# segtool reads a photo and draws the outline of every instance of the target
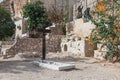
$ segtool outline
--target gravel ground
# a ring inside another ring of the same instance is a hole
[[[58,71],[50,70],[45,68],[39,67],[33,64],[32,62],[39,59],[31,59],[19,58],[18,56],[10,59],[0,59],[0,80],[120,80],[120,66],[115,66],[110,64],[104,63],[99,62],[99,61],[92,58],[88,58],[72,57],[68,55],[62,54],[58,53],[60,54],[48,54],[47,57],[48,60],[56,61],[61,62],[67,63],[71,63],[76,65],[76,69],[64,71]]]

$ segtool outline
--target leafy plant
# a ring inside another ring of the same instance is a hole
[[[48,17],[45,11],[45,9],[43,3],[39,1],[37,1],[33,3],[28,3],[24,6],[23,10],[24,18],[28,18],[28,24],[29,28],[28,26],[29,31],[33,31],[37,29],[44,28],[45,28],[52,25],[52,23]]]
[[[8,38],[12,37],[15,31],[15,25],[12,19],[11,18],[10,12],[4,8],[0,6],[0,40],[6,40]]]
[[[120,21],[119,23],[120,19],[120,4],[119,0],[102,0],[101,2],[100,0],[96,6],[96,9],[92,12],[93,14],[93,19],[90,20],[95,24],[96,27],[92,30],[91,37],[92,41],[95,43],[101,43],[102,45],[107,47],[108,49],[107,54],[108,52],[108,58],[106,58],[110,60],[114,59],[112,58],[116,56],[117,57],[116,60],[120,57],[120,55],[118,51],[118,45],[120,41]]]

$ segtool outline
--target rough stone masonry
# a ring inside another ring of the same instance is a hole
[[[42,50],[42,39],[40,38],[23,38],[21,39],[17,39],[17,41],[15,41],[13,45],[8,49],[4,52],[7,53],[3,56],[7,57],[8,56],[13,56],[18,53],[21,52],[21,53],[28,52],[32,52],[30,53],[34,52],[38,52],[36,53],[41,54]],[[59,35],[55,35],[53,36],[52,36],[48,39],[46,41],[46,45],[47,53],[50,52],[60,52],[61,50],[60,45],[62,36],[63,37],[65,36]]]

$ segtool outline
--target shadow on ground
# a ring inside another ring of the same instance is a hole
[[[41,70],[45,70],[44,69],[33,64],[33,61],[38,60],[40,59],[38,57],[37,59],[33,60],[35,59],[29,60],[14,60],[8,61],[10,60],[4,61],[0,61],[0,73],[7,73],[20,74],[24,72],[25,71],[29,73],[30,72],[32,72],[37,73],[43,71]],[[57,57],[47,58],[47,60],[61,62],[70,63],[74,62],[73,63],[79,62],[77,63],[81,62],[79,63],[85,63],[89,60],[91,59],[87,58],[83,58],[70,56],[69,56],[66,56],[62,57]],[[77,68],[73,70],[78,70],[82,71],[82,69]]]
[[[84,62],[90,59],[86,58],[83,58],[70,56],[66,56],[64,57],[59,57],[47,58],[47,60],[49,60],[61,62],[78,62],[76,61],[80,62]]]
[[[42,67],[37,67],[35,64],[34,66],[32,62],[34,61],[30,60],[25,60],[21,61],[19,60],[16,60],[12,61],[0,61],[0,73],[8,73],[19,74],[23,72],[23,71],[32,72],[37,72],[35,73],[40,72],[41,68]]]

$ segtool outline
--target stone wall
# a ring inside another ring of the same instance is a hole
[[[76,19],[77,12],[78,10],[77,11],[78,6],[82,3],[83,7],[84,7],[83,12],[85,11],[86,7],[90,7],[93,8],[95,4],[95,2],[98,0],[39,0],[42,1],[44,3],[45,7],[45,8],[49,10],[50,9],[54,6],[58,7],[56,8],[60,10],[61,10],[66,13],[67,9],[66,6],[68,5],[69,6],[68,10],[69,12],[68,17],[69,21],[74,20],[72,19]],[[11,13],[14,13],[14,17],[16,18],[24,16],[23,15],[22,9],[24,5],[28,2],[32,2],[31,3],[36,1],[38,0],[3,0],[2,4],[5,8],[9,9]],[[13,4],[13,8],[12,6]]]
[[[12,0],[3,0],[3,2],[1,4],[3,7],[9,10],[10,10],[10,1]]]
[[[66,30],[67,34],[69,34],[73,32],[74,26],[74,21],[67,23],[66,26]]]
[[[14,7],[13,5],[15,13],[13,14],[15,14],[15,18],[19,18],[23,16],[23,10],[22,12],[23,6],[29,1],[27,0],[12,0],[12,1],[14,5]]]
[[[91,21],[87,22],[83,22],[85,21],[81,18],[82,19],[76,19],[73,21],[67,24],[66,28],[67,32],[66,38],[63,39],[61,44],[61,48],[64,53],[64,51],[67,52],[74,54],[78,54],[82,56],[93,56],[94,52],[95,46],[89,43],[89,40],[86,40],[88,36],[88,39],[90,35],[92,30],[95,26]]]
[[[55,52],[59,51],[60,53],[61,49],[60,45],[61,43],[61,39],[66,36],[60,35],[54,35],[50,37],[46,42],[47,46],[46,44],[47,48],[47,51],[50,52]]]
[[[83,12],[81,13],[84,14],[84,10],[85,12],[86,8],[90,8],[90,10],[94,10],[96,5],[98,1],[99,0],[80,0],[76,2],[73,6],[73,20],[77,19],[78,17],[77,18],[78,14],[78,8],[79,6],[83,7],[81,11]],[[84,16],[82,14],[82,18],[84,18]],[[87,1],[87,2],[86,3],[86,1]]]
[[[51,33],[49,34],[54,35],[63,35],[64,33],[63,34],[62,24],[55,24],[53,28],[52,26],[50,27]]]
[[[1,41],[1,45],[12,45],[14,42],[15,41]]]
[[[11,13],[12,14],[13,14],[15,18],[20,18],[24,15],[23,14],[22,10],[24,5],[28,2],[30,1],[28,0],[3,0],[2,5],[4,7],[10,11]]]
[[[69,40],[65,39],[67,40],[63,40],[61,44],[61,48],[62,52],[67,52],[71,54],[77,55],[85,57],[90,57],[94,55],[94,51],[96,47],[94,47],[96,46],[91,44],[90,45],[89,40],[81,39],[83,40]]]
[[[78,20],[74,20],[74,34],[78,35],[76,36],[82,38],[88,37],[91,33],[92,29],[94,29],[95,25],[90,21],[88,22],[84,22],[84,20],[82,19],[76,19]]]
[[[77,19],[67,24],[66,28],[67,32],[67,35],[71,34],[75,34],[77,37],[82,38],[88,37],[91,33],[92,29],[94,29],[95,26],[91,21],[87,22],[83,22],[85,21],[81,18],[82,19]]]
[[[12,56],[20,52],[22,53],[27,52],[32,52],[30,53],[34,52],[38,52],[36,53],[41,54],[42,50],[42,39],[40,38],[25,38],[21,39],[17,39],[17,42],[16,40],[12,46],[11,44],[11,47],[2,53],[6,53],[3,55],[7,56],[5,55],[9,56],[7,55]],[[47,53],[50,52],[56,52],[61,51],[60,45],[61,43],[61,38],[65,36],[59,35],[53,35],[55,36],[50,36],[49,39],[46,40],[46,47]]]

